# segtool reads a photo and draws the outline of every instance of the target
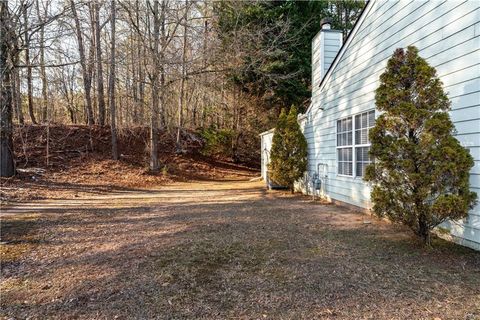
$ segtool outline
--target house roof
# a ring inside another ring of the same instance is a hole
[[[261,136],[269,134],[274,132],[275,128],[273,128],[267,131],[265,131],[259,134],[259,136]]]
[[[343,44],[336,56],[319,85],[320,90],[325,86],[334,70],[345,53],[350,44],[363,23],[366,17],[370,11],[373,6],[374,0],[370,0],[363,9],[351,32],[348,35],[346,40]],[[313,104],[311,102],[305,113],[306,115],[311,109]]]

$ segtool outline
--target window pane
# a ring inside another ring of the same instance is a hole
[[[375,111],[373,110],[368,113],[369,121],[369,127],[373,127],[375,124]]]
[[[362,177],[364,176],[366,164],[362,163],[357,163],[356,168],[356,176],[358,177]]]
[[[356,157],[356,176],[364,176],[366,166],[371,162],[370,160],[369,151],[370,147],[360,147],[356,149],[355,153]]]
[[[337,162],[338,170],[338,174],[347,175],[352,175],[353,162],[352,159],[353,152],[352,148],[340,148],[338,149],[337,150],[337,156],[338,160]]]
[[[358,129],[361,127],[361,120],[360,122],[361,118],[361,115],[356,115],[355,118],[355,128]]]
[[[355,133],[355,144],[367,144],[369,140],[368,139],[368,129],[363,129],[359,130],[356,130]]]
[[[342,119],[337,121],[337,146],[352,145],[352,135],[353,137],[352,130],[352,118],[345,118],[347,119]]]
[[[344,151],[345,149],[345,154],[344,154],[346,162],[347,161],[352,161],[352,148],[345,148]]]
[[[370,147],[361,148],[363,149],[363,156],[365,160],[363,161],[370,162],[371,162],[369,151],[370,151]]]
[[[353,165],[353,163],[351,162],[349,162],[345,165],[347,165],[347,171],[346,175],[352,175],[353,171],[352,169]]]
[[[356,161],[357,163],[365,160],[363,160],[362,148],[356,148]]]
[[[368,117],[367,113],[363,113],[361,116],[361,126],[362,128],[366,128],[368,125]]]
[[[361,130],[361,134],[360,143],[362,144],[366,144],[367,142],[367,133],[368,135],[367,129],[363,129]]]
[[[361,148],[356,148],[356,161],[359,162],[368,162],[370,161],[369,150],[371,148],[367,147],[359,147]]]
[[[351,117],[346,119],[346,124],[347,128],[345,128],[349,131],[353,130],[352,129],[352,119]]]

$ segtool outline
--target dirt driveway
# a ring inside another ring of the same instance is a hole
[[[260,182],[223,181],[174,184],[151,191],[128,191],[88,197],[30,203],[2,210],[2,260],[1,313],[4,318],[35,319],[55,318],[122,319],[197,319],[201,318],[216,319],[234,318],[251,319],[480,319],[480,253],[437,240],[434,249],[424,249],[404,230],[341,207],[312,203],[309,198],[276,192],[266,192]]]

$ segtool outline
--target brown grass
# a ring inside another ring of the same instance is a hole
[[[480,253],[437,239],[433,249],[425,249],[405,230],[342,207],[315,203],[304,197],[278,192],[267,192],[260,183],[240,181],[198,181],[194,183],[175,183],[153,190],[118,190],[110,193],[75,197],[70,199],[19,204],[2,211],[2,252],[7,252],[6,259],[2,259],[1,309],[5,317],[41,319],[49,318],[124,319],[168,319],[197,318],[220,319],[231,318],[244,319],[480,319]],[[367,218],[372,224],[363,224]]]

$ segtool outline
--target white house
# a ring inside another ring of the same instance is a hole
[[[312,102],[305,114],[300,116],[299,120],[308,142],[308,170],[305,180],[298,185],[305,193],[319,192],[332,199],[367,209],[371,207],[369,186],[362,179],[365,167],[370,162],[369,153],[368,129],[374,125],[375,113],[374,90],[379,86],[379,77],[396,48],[414,45],[419,49],[419,54],[435,67],[452,104],[450,115],[456,127],[456,138],[470,151],[476,162],[470,173],[471,189],[480,195],[480,1],[419,1],[401,0],[397,1],[369,1],[359,19],[343,45],[341,33],[330,29],[330,24],[324,24],[312,43]],[[480,250],[480,205],[476,205],[466,219],[446,223],[445,227],[449,229],[453,240],[466,246]],[[311,183],[318,177],[321,182],[320,190]],[[265,137],[271,137],[269,132]]]

